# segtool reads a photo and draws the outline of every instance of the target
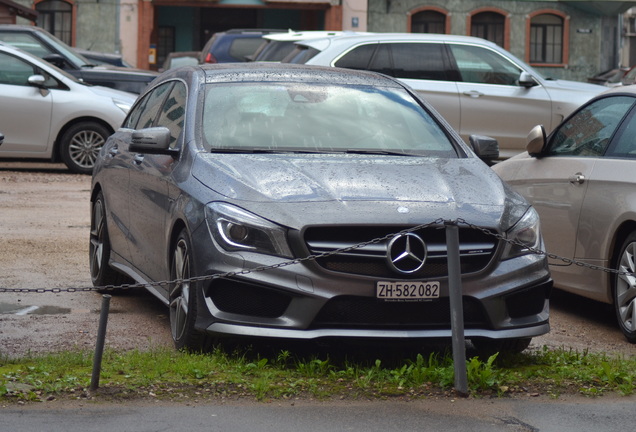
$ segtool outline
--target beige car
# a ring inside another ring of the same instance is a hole
[[[540,215],[547,252],[561,258],[551,258],[551,272],[557,288],[603,302],[614,304],[619,324],[627,339],[636,343],[636,279],[634,275],[636,248],[636,124],[636,86],[614,88],[593,99],[568,118],[546,138],[544,129],[538,125],[528,136],[527,152],[495,165],[493,169],[516,190],[532,203]],[[615,271],[602,271],[599,267],[633,273],[621,275]]]

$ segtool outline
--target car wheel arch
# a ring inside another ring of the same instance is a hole
[[[628,220],[630,221],[625,221],[616,229],[609,248],[611,254],[608,261],[610,269],[617,269],[618,263],[620,259],[621,249],[624,239],[631,233],[636,231],[636,220]],[[612,303],[615,303],[613,286],[616,274],[612,273],[608,273],[606,289],[607,291],[607,298],[611,299]]]
[[[190,236],[190,231],[189,231],[186,223],[181,219],[174,220],[169,237],[169,241],[167,245],[167,249],[166,264],[169,268],[173,259],[174,249],[179,236],[182,231],[185,231],[188,236]]]
[[[66,123],[57,133],[55,140],[54,150],[52,154],[54,157],[53,162],[60,162],[62,159],[62,138],[68,129],[72,127],[77,124],[85,122],[94,122],[99,124],[107,129],[111,134],[114,133],[113,127],[107,122],[102,119],[95,117],[81,117],[70,120]]]

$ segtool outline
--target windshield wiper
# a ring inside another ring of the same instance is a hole
[[[419,156],[419,155],[408,153],[406,153],[399,151],[373,150],[370,149],[364,150],[349,149],[349,150],[342,151],[347,154],[362,154],[381,155],[404,156]]]

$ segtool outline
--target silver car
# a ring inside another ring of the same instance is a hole
[[[494,166],[495,171],[533,204],[540,215],[548,253],[556,255],[551,262],[551,272],[557,288],[607,303],[613,303],[621,330],[630,342],[636,342],[636,279],[634,275],[636,250],[636,176],[636,86],[614,88],[584,105],[546,138],[544,129],[539,125],[529,136],[528,151]],[[602,269],[612,269],[618,272],[609,272]]]
[[[136,95],[108,88],[88,85],[43,60],[17,48],[0,43],[0,129],[5,135],[4,143],[0,147],[0,158],[31,158],[63,161],[72,172],[90,174],[99,151],[109,135],[119,127],[136,98]]]
[[[571,81],[547,79],[528,65],[497,45],[483,39],[466,36],[406,33],[377,33],[375,34],[335,36],[328,38],[297,43],[297,50],[286,57],[282,62],[341,67],[380,72],[399,79],[419,92],[452,126],[466,140],[473,134],[489,136],[498,140],[502,158],[523,152],[528,130],[537,124],[543,124],[548,132],[583,103],[607,88],[602,86]]]
[[[93,173],[90,248],[91,276],[96,287],[118,285],[127,277],[143,284],[169,307],[175,347],[199,349],[221,335],[300,339],[353,338],[394,340],[441,339],[451,337],[445,222],[464,220],[459,229],[466,335],[476,346],[522,351],[533,337],[548,332],[548,297],[552,284],[545,257],[532,251],[542,246],[537,214],[528,203],[504,184],[417,93],[395,80],[370,72],[268,63],[243,63],[184,67],[167,71],[135,104],[123,125],[104,145]],[[486,156],[490,141],[473,137],[475,151]]]

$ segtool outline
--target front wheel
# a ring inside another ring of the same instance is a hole
[[[124,281],[124,276],[109,266],[111,251],[110,241],[107,227],[105,203],[103,193],[100,191],[92,204],[91,211],[91,221],[89,251],[90,269],[91,278],[94,286],[119,285]]]
[[[60,143],[61,158],[70,171],[81,174],[91,174],[99,153],[106,140],[110,134],[109,130],[101,124],[94,122],[81,122],[72,126],[62,135]]]
[[[173,248],[171,263],[171,285],[169,291],[170,324],[173,340],[176,348],[192,351],[199,351],[203,349],[204,335],[195,329],[195,323],[199,306],[196,291],[198,284],[189,280],[193,274],[193,252],[187,233],[184,229],[179,235]]]
[[[636,276],[633,274],[636,269],[635,261],[636,251],[636,232],[632,232],[626,239],[621,246],[617,264],[617,270],[621,273],[632,273],[630,274],[616,274],[613,279],[613,290],[615,311],[619,326],[627,340],[631,343],[636,343]]]

